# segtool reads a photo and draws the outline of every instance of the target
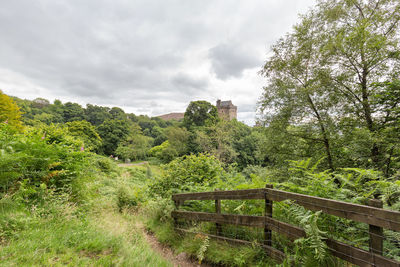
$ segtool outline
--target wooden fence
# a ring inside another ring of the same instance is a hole
[[[273,202],[278,201],[291,200],[309,210],[317,211],[355,221],[365,223],[369,225],[369,251],[364,250],[336,240],[329,238],[325,240],[328,248],[332,255],[359,266],[393,266],[400,267],[400,262],[394,260],[383,256],[383,228],[395,231],[400,231],[400,212],[391,211],[382,209],[382,202],[378,200],[370,200],[367,206],[289,192],[274,189],[268,184],[266,188],[243,190],[175,194],[171,197],[175,203],[177,209],[170,214],[175,220],[180,219],[184,219],[194,221],[199,221],[212,222],[216,223],[217,235],[208,234],[210,237],[241,244],[251,244],[250,241],[229,238],[221,236],[221,224],[226,224],[251,227],[264,228],[264,244],[260,244],[266,251],[270,257],[279,262],[281,262],[285,257],[284,253],[272,247],[272,241],[271,230],[283,235],[292,240],[307,236],[305,231],[301,228],[278,220],[272,217]],[[225,214],[221,213],[221,200],[246,200],[248,199],[263,199],[265,202],[265,211],[264,216],[256,216]],[[180,205],[183,205],[185,200],[215,200],[215,213],[186,211],[178,210]],[[178,228],[178,230],[186,231],[188,230]]]

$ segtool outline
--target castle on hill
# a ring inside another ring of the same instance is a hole
[[[216,107],[218,111],[219,117],[225,120],[228,120],[237,119],[237,106],[233,105],[232,101],[231,100],[225,101],[217,100],[216,105]],[[184,115],[184,113],[170,113],[162,115],[156,117],[158,117],[165,120],[179,120],[183,119]]]

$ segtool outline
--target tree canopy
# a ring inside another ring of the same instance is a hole
[[[262,115],[261,120],[269,126],[278,127],[284,136],[297,138],[297,142],[304,142],[307,146],[320,151],[325,158],[327,166],[332,170],[346,162],[385,169],[393,154],[388,152],[393,146],[387,144],[384,131],[387,126],[387,119],[393,111],[381,107],[389,104],[377,101],[377,95],[383,95],[386,87],[378,86],[385,82],[392,82],[399,76],[400,66],[400,38],[398,34],[400,15],[400,2],[393,0],[382,1],[378,0],[363,1],[359,0],[320,0],[315,8],[302,17],[301,22],[296,25],[291,32],[277,42],[272,48],[272,56],[268,58],[261,73],[268,79],[260,104]],[[285,152],[295,154],[294,150]]]
[[[202,126],[209,125],[213,124],[218,121],[218,112],[215,106],[206,101],[192,101],[188,106],[184,114],[184,120],[183,122],[186,127],[190,129],[190,128],[198,126]]]
[[[18,106],[10,97],[6,95],[0,90],[0,123],[5,123],[17,129],[22,129],[21,116],[22,115]]]

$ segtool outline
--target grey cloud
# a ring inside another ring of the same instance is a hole
[[[243,47],[237,44],[220,44],[209,50],[209,56],[212,63],[212,67],[218,78],[223,80],[227,79],[231,77],[240,77],[245,69],[249,68],[253,68],[261,65],[262,59],[257,56],[252,49]]]
[[[260,0],[238,1],[207,0],[203,1],[163,0],[42,0],[38,1],[24,0],[3,1],[0,11],[0,69],[5,69],[28,81],[31,86],[24,89],[30,96],[35,88],[40,87],[43,94],[37,97],[72,99],[80,102],[124,107],[154,115],[158,112],[180,111],[193,99],[211,99],[222,96],[231,98],[238,97],[224,90],[220,83],[231,78],[242,79],[243,70],[261,66],[267,43],[284,33],[292,23],[301,6],[314,1],[282,0],[264,1]],[[24,85],[24,81],[12,82],[3,75],[0,79],[0,85],[9,84],[9,88]],[[21,98],[26,95],[21,88],[16,91]],[[282,17],[285,25],[278,27]],[[254,94],[254,104],[259,96]],[[238,109],[249,110],[246,106]]]
[[[188,90],[188,93],[192,93],[198,90],[203,90],[209,85],[209,81],[208,78],[204,77],[194,77],[188,74],[182,73],[177,73],[171,80],[172,84],[178,88],[182,90]]]

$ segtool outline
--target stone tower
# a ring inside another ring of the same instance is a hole
[[[227,120],[237,119],[237,106],[233,105],[231,100],[227,101],[225,101],[217,100],[216,105],[220,118]]]

